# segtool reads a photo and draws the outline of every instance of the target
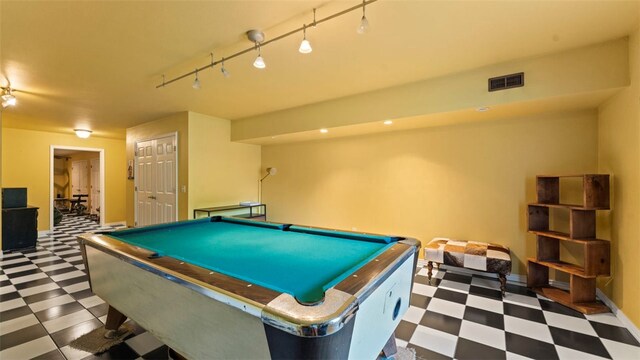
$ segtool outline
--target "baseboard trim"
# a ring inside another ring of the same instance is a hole
[[[53,231],[49,229],[47,230],[38,231],[37,235],[39,236],[37,237],[47,236],[53,234]]]
[[[126,226],[126,221],[121,221],[117,222],[105,223],[104,226],[117,226],[121,225]]]
[[[612,313],[620,320],[636,339],[640,342],[640,331],[636,325],[616,306],[614,302],[605,295],[600,289],[596,289],[596,296],[611,309]]]
[[[640,341],[640,331],[636,325],[616,306],[614,302],[605,295],[600,289],[596,289],[596,297],[611,309],[612,313],[616,316],[638,341]],[[460,272],[470,274],[480,275],[488,277],[498,278],[498,275],[493,273],[488,273],[476,270],[444,265],[440,265],[441,268],[446,269],[451,269]],[[516,282],[522,284],[526,284],[527,275],[511,274],[507,276],[507,281],[512,282]],[[569,290],[569,283],[555,280],[550,280],[550,285],[566,290]],[[418,266],[422,267],[426,267],[427,263],[424,259],[418,259]]]

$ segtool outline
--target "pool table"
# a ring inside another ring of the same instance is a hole
[[[387,357],[396,351],[394,331],[408,308],[420,243],[414,239],[325,229],[287,224],[263,222],[216,216],[209,218],[96,234],[83,234],[79,239],[92,291],[110,305],[105,328],[115,330],[129,317],[178,353],[189,359],[233,358],[252,359],[375,359],[382,350]]]

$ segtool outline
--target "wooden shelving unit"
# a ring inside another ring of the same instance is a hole
[[[528,205],[528,231],[536,235],[536,258],[528,258],[528,286],[541,295],[586,314],[600,313],[610,311],[607,307],[596,300],[596,277],[610,275],[610,242],[596,238],[596,210],[609,210],[609,175],[597,174],[584,174],[585,175],[537,176],[536,180],[537,202]],[[582,204],[560,204],[560,180],[564,177],[582,177]],[[582,246],[583,252],[583,265],[573,264],[560,260],[560,241],[564,241]],[[569,213],[569,233],[562,232],[550,229],[549,208],[566,209]],[[549,285],[549,268],[569,274],[570,278],[570,290],[566,291]]]

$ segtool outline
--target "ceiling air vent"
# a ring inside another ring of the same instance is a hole
[[[524,86],[524,72],[502,76],[491,78],[488,81],[489,92],[495,91]]]

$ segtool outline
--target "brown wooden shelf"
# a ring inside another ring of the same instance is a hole
[[[535,177],[540,178],[578,178],[591,177],[604,176],[601,174],[571,174],[567,175],[538,175]]]
[[[601,242],[609,243],[609,241],[595,238],[571,238],[569,234],[561,232],[549,230],[545,231],[530,230],[527,232],[534,234],[549,237],[581,244],[586,245],[593,243],[603,243]]]
[[[577,210],[585,210],[583,211],[592,210],[607,210],[610,208],[608,207],[586,207],[582,205],[578,204],[573,204],[551,203],[532,203],[528,205],[536,206],[540,206],[554,208],[570,209]]]
[[[596,300],[596,276],[610,276],[610,242],[596,238],[596,210],[609,210],[610,204],[610,176],[606,174],[581,174],[577,175],[540,175],[536,177],[536,203],[530,203],[527,207],[527,220],[528,232],[536,235],[536,258],[528,258],[528,266],[527,286],[543,296],[583,313],[590,314],[610,311],[607,307]],[[582,178],[582,204],[560,203],[561,182],[560,178]],[[567,241],[581,246],[584,266],[580,266],[560,260],[561,254],[560,241]],[[550,226],[554,225],[549,219],[556,214],[549,209],[564,209],[568,211],[569,219],[569,233],[552,230]],[[568,274],[570,279],[569,292],[549,285],[549,269],[554,269]]]
[[[552,286],[541,286],[539,287],[533,287],[532,290],[537,293],[561,304],[585,314],[592,314],[609,312],[608,307],[599,301],[587,302],[571,302],[571,296],[568,291]]]
[[[529,261],[543,266],[561,271],[570,274],[578,276],[584,278],[595,278],[595,275],[586,275],[584,268],[573,264],[558,260],[559,261],[550,261],[538,260],[534,258],[528,258]]]

